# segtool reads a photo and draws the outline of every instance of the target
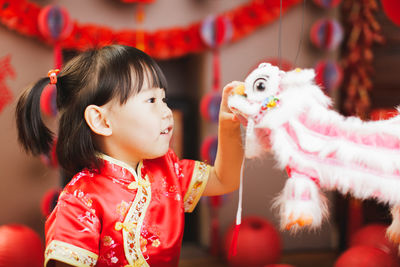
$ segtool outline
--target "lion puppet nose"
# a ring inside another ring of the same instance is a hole
[[[233,89],[233,93],[231,94],[236,95],[246,96],[245,91],[245,87],[243,83],[240,84],[236,87]]]

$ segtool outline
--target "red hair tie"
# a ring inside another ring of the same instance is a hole
[[[58,69],[53,69],[48,72],[48,76],[50,79],[50,84],[56,84],[57,82],[57,74],[61,71]]]

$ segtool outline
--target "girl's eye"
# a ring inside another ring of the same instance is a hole
[[[150,98],[146,101],[149,103],[155,103],[156,99],[155,97],[151,97],[153,98]]]
[[[167,97],[165,97],[161,100],[165,103],[167,103],[167,99],[168,101]]]

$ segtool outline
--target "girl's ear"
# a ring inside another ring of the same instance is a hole
[[[99,135],[104,136],[110,136],[112,133],[112,129],[107,116],[107,110],[101,107],[94,105],[90,105],[88,106],[87,106],[84,113],[84,117],[87,124],[93,132]]]

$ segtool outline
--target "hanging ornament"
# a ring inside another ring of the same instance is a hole
[[[38,27],[43,37],[54,46],[54,65],[55,69],[60,69],[62,65],[62,53],[61,42],[67,38],[72,33],[72,24],[68,13],[66,9],[55,5],[50,5],[43,8],[40,12],[38,18]],[[40,106],[43,113],[48,116],[54,116],[57,114],[56,101],[56,84],[49,84],[44,89],[40,101]]]
[[[208,47],[215,48],[219,47],[221,45],[230,41],[233,35],[233,26],[231,20],[227,17],[223,15],[216,16],[210,15],[201,23],[200,34],[202,40]]]
[[[330,60],[321,60],[316,64],[315,69],[316,74],[315,81],[318,85],[320,85],[329,96],[331,92],[339,87],[341,83],[343,76],[342,70],[338,63]]]
[[[233,27],[231,21],[225,16],[208,16],[202,23],[200,29],[200,35],[204,43],[213,50],[213,86],[212,91],[208,93],[202,98],[200,106],[200,112],[204,119],[214,122],[218,122],[218,117],[221,99],[220,88],[220,68],[219,47],[223,44],[229,41],[232,37],[233,31]]]
[[[40,105],[42,112],[46,115],[51,117],[56,115],[57,113],[56,100],[56,85],[54,84],[48,84],[43,90],[40,100]]]
[[[140,3],[137,7],[136,10],[135,19],[137,24],[136,35],[136,48],[142,51],[146,50],[145,49],[144,30],[142,29],[142,25],[145,18],[144,6]]]
[[[320,19],[313,24],[311,29],[310,36],[312,44],[321,49],[328,50],[334,50],[339,46],[343,39],[343,30],[341,24],[337,20],[333,19]]]
[[[40,12],[38,18],[38,28],[42,35],[46,40],[54,45],[54,58],[55,68],[61,68],[62,63],[62,59],[61,42],[67,38],[71,34],[72,30],[72,24],[68,13],[66,9],[55,5],[50,5],[43,8]]]
[[[213,123],[218,122],[220,105],[222,97],[220,93],[218,92],[210,92],[212,93],[207,93],[202,99],[200,105],[200,112],[203,118],[208,121],[215,122]]]
[[[41,160],[46,166],[55,168],[58,167],[58,160],[56,152],[57,140],[57,138],[56,137],[53,141],[53,143],[49,152],[47,153],[49,154],[41,154],[40,157]]]
[[[196,21],[186,26],[166,28],[153,31],[144,31],[146,46],[146,53],[155,58],[160,59],[164,59],[182,56],[191,53],[198,53],[204,51],[209,48],[202,40],[199,33],[200,31],[201,22]],[[93,48],[97,48],[111,44],[119,44],[132,46],[136,46],[136,29],[124,30],[115,30],[107,26],[90,23],[83,23],[79,21],[73,21],[73,34],[64,40],[62,44],[63,48],[81,51]],[[251,0],[246,3],[224,12],[224,16],[229,17],[233,25],[233,36],[230,41],[237,41],[255,32],[258,28],[263,27],[275,21],[279,16],[279,12],[276,12],[281,5],[279,0],[262,1],[258,0]],[[49,42],[47,38],[43,38],[43,34],[38,30],[37,21],[38,16],[44,8],[37,4],[36,1],[27,0],[21,1],[0,0],[0,24],[25,36],[40,38],[42,41]],[[292,8],[303,2],[300,0],[284,0],[282,4],[282,14],[284,14]]]
[[[218,144],[218,140],[217,136],[209,136],[211,137],[207,137],[203,142],[201,146],[201,154],[202,160],[208,163],[209,164],[213,165],[215,161],[216,157],[217,148]]]
[[[341,0],[313,0],[314,3],[319,6],[323,8],[329,9],[330,8],[335,8],[339,3],[340,5]]]
[[[381,3],[383,7],[383,10],[388,18],[395,24],[398,26],[400,26],[400,1],[398,0],[381,0]]]
[[[152,3],[156,0],[119,0],[123,3],[129,3],[127,4],[134,3],[145,3],[147,4]]]
[[[374,59],[373,48],[374,45],[383,43],[384,38],[381,32],[381,27],[376,18],[376,14],[378,10],[377,4],[375,0],[361,2],[358,0],[347,0],[345,5],[342,5],[342,14],[346,15],[351,13],[351,16],[345,16],[343,21],[346,31],[346,43],[342,63],[344,76],[342,89],[343,88],[342,96],[343,100],[342,107],[343,113],[348,116],[358,116],[363,119],[368,119],[370,110],[371,103],[369,94],[373,87],[373,57]]]
[[[61,191],[62,190],[58,188],[56,189],[51,189],[46,192],[43,196],[41,202],[41,209],[42,215],[46,218],[48,217],[55,207],[57,203],[58,198]]]
[[[5,106],[11,102],[13,97],[12,94],[5,81],[7,77],[15,78],[15,72],[10,62],[11,60],[11,55],[8,55],[0,59],[0,112],[2,111]]]

